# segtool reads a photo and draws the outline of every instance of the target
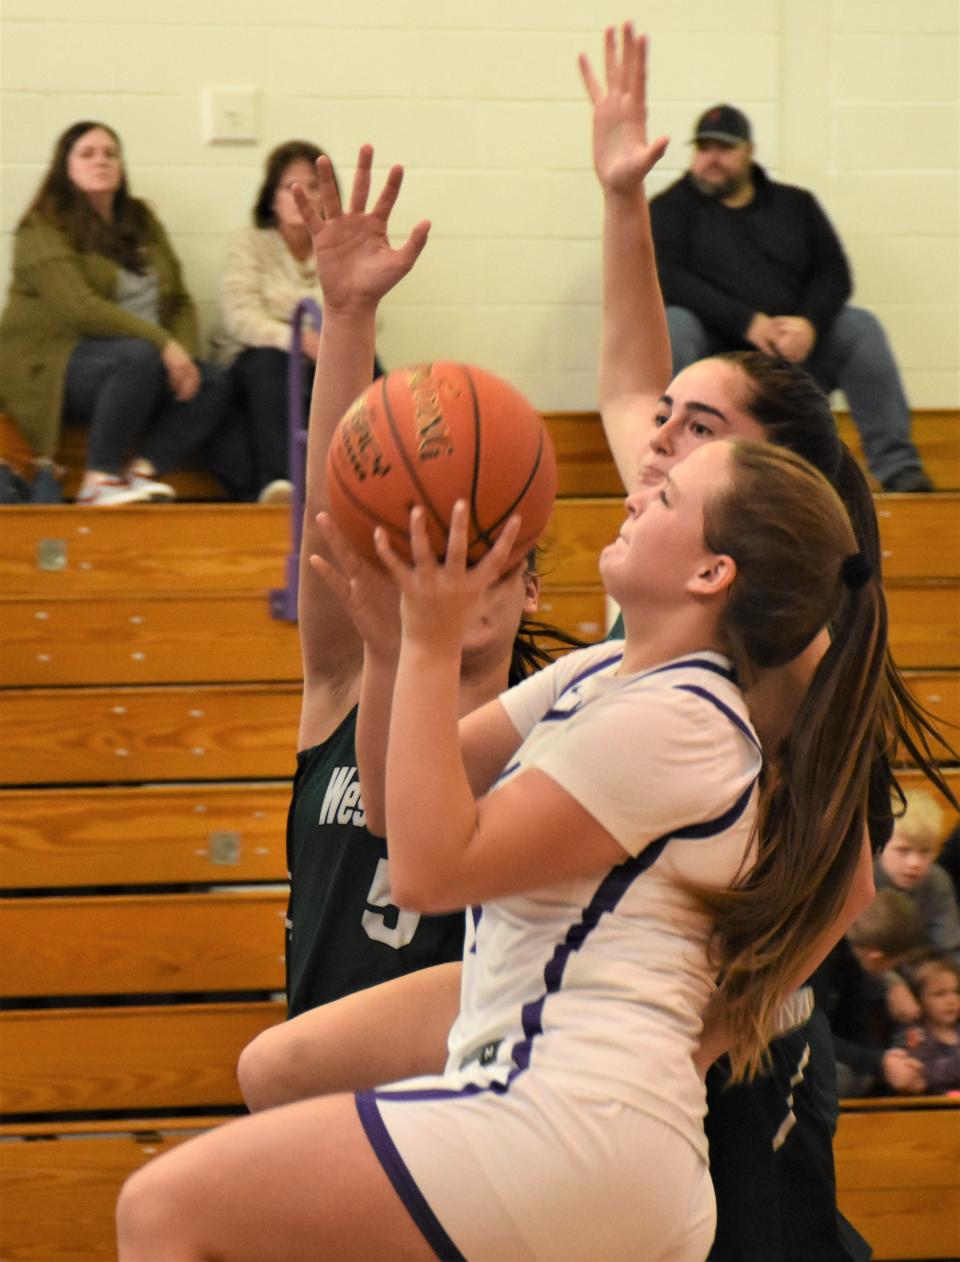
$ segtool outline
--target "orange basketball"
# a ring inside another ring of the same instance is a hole
[[[409,560],[409,517],[412,506],[423,505],[431,547],[439,557],[444,554],[452,509],[458,499],[466,499],[470,508],[469,562],[474,563],[490,548],[510,516],[518,512],[523,522],[510,559],[515,563],[533,547],[547,523],[556,492],[556,464],[552,444],[542,417],[519,392],[499,377],[472,366],[443,362],[411,365],[378,379],[355,401],[338,424],[328,454],[327,471],[330,512],[339,529],[362,555],[379,564],[373,541],[374,527],[382,525],[395,552]]]

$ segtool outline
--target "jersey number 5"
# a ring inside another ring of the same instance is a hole
[[[367,935],[372,939],[399,950],[414,938],[420,919],[419,913],[402,910],[390,901],[389,868],[387,860],[379,859],[367,899],[367,908],[362,917],[362,925]]]

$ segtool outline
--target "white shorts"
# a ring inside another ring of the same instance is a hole
[[[715,1231],[715,1204],[708,1166],[688,1139],[662,1122],[622,1103],[577,1094],[546,1081],[542,1071],[517,1075],[508,1088],[464,1087],[447,1077],[418,1078],[357,1095],[357,1107],[364,1129],[390,1180],[439,1259],[472,1262],[700,1262],[708,1255]]]

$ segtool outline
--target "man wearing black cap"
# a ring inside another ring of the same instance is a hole
[[[803,364],[826,392],[843,388],[862,438],[866,458],[875,477],[889,491],[928,491],[933,488],[910,437],[910,411],[892,352],[881,325],[869,311],[846,305],[852,289],[849,267],[841,245],[826,215],[810,192],[772,181],[754,160],[750,121],[739,109],[723,103],[710,108],[699,118],[691,141],[694,150],[688,173],[650,202],[651,221],[672,346],[674,375],[691,363],[722,350],[754,348]]]

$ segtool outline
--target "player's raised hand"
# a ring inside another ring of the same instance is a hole
[[[605,64],[606,90],[602,86],[585,54],[579,55],[579,66],[587,92],[593,104],[593,158],[598,179],[607,192],[630,193],[639,190],[646,176],[666,150],[669,138],[663,137],[647,142],[646,75],[646,37],[635,34],[632,23],[626,21],[621,29],[619,42],[615,26],[605,30]]]
[[[401,591],[401,620],[404,638],[440,647],[460,644],[467,625],[482,595],[509,569],[511,553],[522,523],[519,515],[512,516],[506,523],[494,543],[475,564],[468,564],[469,540],[469,505],[462,499],[455,504],[451,514],[446,551],[439,559],[434,552],[427,533],[425,510],[420,506],[413,508],[410,515],[410,547],[413,564],[408,564],[394,552],[383,528],[378,528],[374,537],[377,554]]]
[[[343,311],[374,305],[410,271],[426,243],[431,223],[425,220],[415,225],[406,241],[397,249],[391,246],[388,235],[389,220],[403,181],[403,168],[397,164],[392,167],[372,210],[366,210],[370,192],[373,146],[364,144],[360,149],[348,209],[343,208],[330,161],[325,155],[317,160],[318,190],[312,196],[301,185],[293,184],[293,195],[302,218],[310,234],[326,309]]]
[[[384,658],[396,657],[400,642],[400,594],[395,580],[386,571],[371,564],[351,546],[329,514],[325,512],[318,515],[317,523],[327,545],[328,555],[310,554],[309,564],[335,594],[350,617],[358,634],[367,648]]]

